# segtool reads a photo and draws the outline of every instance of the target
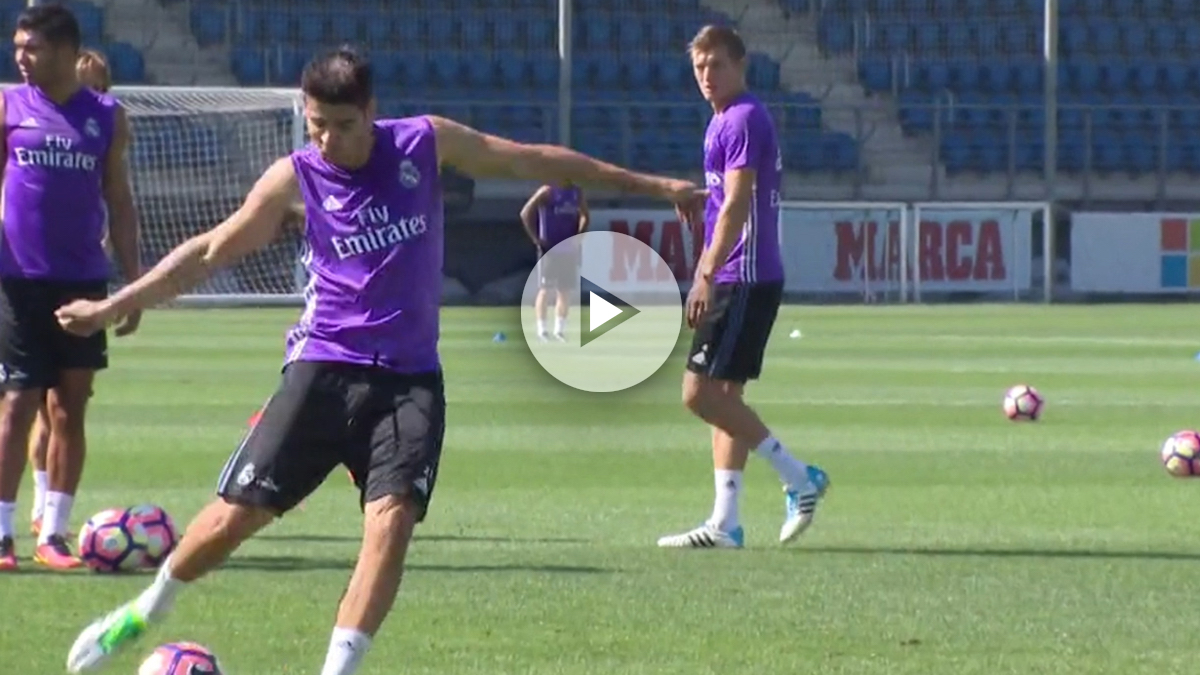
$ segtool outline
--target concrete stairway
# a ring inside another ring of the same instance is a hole
[[[788,16],[775,0],[701,0],[707,8],[728,14],[737,20],[739,31],[754,51],[764,53],[781,64],[781,81],[790,91],[806,91],[821,100],[824,125],[828,130],[842,132],[863,140],[861,150],[868,173],[868,183],[899,195],[912,189],[922,191],[927,189],[932,171],[941,170],[933,163],[933,149],[928,139],[915,139],[904,136],[900,127],[894,102],[887,98],[866,96],[858,82],[854,61],[851,57],[825,56],[819,51],[816,19],[810,14]]]
[[[190,31],[186,2],[167,8],[155,0],[108,0],[99,4],[106,9],[106,32],[109,40],[126,42],[142,49],[150,81],[157,84],[183,86],[196,85],[219,86],[236,86],[237,82],[230,71],[227,49],[203,49],[196,42]]]

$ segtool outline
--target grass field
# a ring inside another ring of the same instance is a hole
[[[750,466],[743,509],[748,549],[741,551],[660,551],[655,537],[692,526],[709,514],[712,486],[705,431],[677,403],[681,354],[645,385],[620,394],[590,395],[567,389],[542,373],[521,342],[516,310],[447,309],[443,339],[451,424],[432,513],[419,532],[398,608],[377,638],[363,675],[564,675],[707,674],[1002,675],[1192,672],[1200,651],[1189,630],[1200,618],[1190,575],[1200,561],[1200,541],[1190,524],[1199,485],[1166,476],[1156,460],[1161,440],[1200,419],[1200,314],[1191,306],[1145,307],[943,306],[939,307],[787,308],[777,324],[766,375],[749,396],[795,453],[828,469],[834,484],[812,531],[793,549],[776,546],[783,504],[776,478],[762,463]],[[113,367],[98,386],[90,427],[92,455],[74,522],[104,507],[156,500],[184,523],[210,496],[219,470],[249,415],[275,386],[283,333],[294,311],[163,311],[146,317],[141,334],[112,344]],[[211,646],[235,675],[313,674],[323,659],[334,607],[356,554],[359,515],[354,491],[340,472],[305,505],[247,545],[227,567],[183,593],[174,616],[108,672],[127,673],[159,642],[188,638]],[[0,578],[7,627],[0,631],[0,674],[60,673],[70,641],[88,620],[138,592],[149,578],[43,573],[27,561],[21,574]],[[1049,400],[1043,422],[1021,425],[1004,421],[998,406],[1005,387],[1023,380],[1037,385]],[[502,329],[512,337],[506,344],[490,341]],[[17,543],[28,557],[33,544],[27,536]]]

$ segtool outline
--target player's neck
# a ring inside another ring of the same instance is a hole
[[[77,79],[73,77],[60,82],[38,87],[47,98],[60,105],[67,103],[81,89],[81,85]]]
[[[372,128],[368,141],[364,144],[364,148],[355,153],[353,157],[347,157],[345,162],[330,163],[345,171],[352,172],[361,169],[369,163],[372,155],[376,140],[376,132]]]
[[[728,96],[721,99],[722,100],[712,100],[712,106],[715,112],[720,113],[730,106],[735,101],[748,92],[748,88],[743,86],[736,90]]]

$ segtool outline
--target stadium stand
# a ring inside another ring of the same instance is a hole
[[[294,85],[311,51],[343,40],[369,45],[382,84],[380,99],[384,115],[431,111],[527,142],[557,139],[557,13],[555,0],[426,0],[406,4],[404,12],[380,12],[377,6],[307,0],[192,0],[191,29],[200,45],[231,43],[231,66],[240,84]],[[669,13],[656,0],[623,0],[619,3],[579,2],[576,6],[572,81],[574,94],[573,143],[583,151],[645,169],[692,172],[700,167],[700,139],[708,114],[698,96],[682,49],[690,35],[707,21],[730,22],[731,18],[702,9],[698,0],[671,1]],[[774,102],[796,171],[852,171],[859,164],[855,141],[846,134],[822,130],[820,104],[809,94],[782,89],[778,64],[761,54],[753,54],[750,77],[756,90]]]
[[[822,4],[818,29],[822,48],[827,55],[855,55],[862,87],[879,96],[895,97],[903,132],[916,137],[939,131],[938,156],[948,173],[971,172],[1041,171],[1044,165],[1045,126],[1042,0],[847,0]],[[1200,110],[1181,106],[1192,103],[1200,77],[1200,67],[1193,61],[1200,52],[1200,3],[1195,0],[1062,0],[1060,4],[1058,84],[1058,170],[1070,174],[1091,168],[1100,173],[1151,174],[1161,170],[1200,173]],[[795,11],[809,11],[807,0],[782,0]]]

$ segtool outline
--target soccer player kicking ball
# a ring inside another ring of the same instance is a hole
[[[745,539],[737,511],[744,469],[751,450],[768,461],[783,481],[785,494],[785,519],[778,539],[788,543],[810,526],[816,508],[830,481],[824,471],[796,460],[743,400],[745,383],[760,376],[765,349],[782,298],[783,276],[778,227],[782,160],[770,112],[748,92],[745,80],[746,48],[740,36],[730,27],[707,26],[698,32],[689,49],[698,86],[715,111],[704,138],[704,170],[710,191],[705,212],[705,245],[687,301],[687,321],[695,330],[683,384],[683,399],[688,408],[711,426],[716,500],[710,519],[693,530],[659,539],[660,548],[742,548]]]
[[[59,322],[72,333],[88,335],[125,313],[157,305],[192,287],[213,271],[271,243],[293,202],[302,198],[307,211],[305,263],[312,279],[305,291],[306,306],[287,340],[281,384],[221,473],[217,498],[192,520],[173,555],[162,566],[154,582],[135,599],[88,626],[71,647],[66,666],[73,673],[95,670],[167,614],[180,590],[221,564],[240,544],[313,492],[336,466],[343,463],[355,475],[364,514],[363,540],[357,563],[339,607],[322,675],[354,674],[395,601],[413,528],[425,517],[437,477],[445,423],[445,402],[438,346],[444,237],[443,194],[438,168],[447,164],[473,177],[547,181],[562,178],[658,197],[697,213],[704,192],[691,182],[633,173],[557,146],[517,144],[434,116],[376,120],[370,67],[355,51],[345,48],[314,58],[301,75],[310,145],[271,165],[230,219],[178,246],[142,278],[105,300],[71,302],[58,311]]]
[[[570,294],[576,290],[579,265],[578,251],[568,246],[561,247],[551,253],[551,249],[573,236],[585,232],[591,216],[582,189],[568,182],[560,185],[544,185],[535,192],[522,209],[520,216],[527,232],[537,248],[539,257],[539,289],[535,301],[538,338],[545,343],[550,337],[546,329],[546,305],[548,292],[555,292],[555,321],[554,340],[566,342],[565,332],[569,309]]]
[[[33,469],[35,487],[34,502],[31,512],[31,532],[35,537],[40,535],[43,514],[50,482],[47,467],[47,457],[50,440],[50,410],[44,398],[31,431],[28,446],[28,456]],[[111,76],[106,59],[98,52],[88,49],[83,49],[76,62],[76,74],[81,84],[100,93],[107,93],[111,86]]]
[[[126,162],[130,126],[123,110],[113,98],[82,86],[75,71],[80,52],[80,28],[71,11],[57,4],[27,8],[18,19],[14,39],[16,65],[26,84],[6,89],[0,99],[4,119],[3,230],[4,247],[0,247],[0,389],[4,390],[0,418],[0,570],[16,569],[17,561],[13,540],[15,503],[27,457],[30,429],[44,400],[50,429],[48,448],[48,489],[34,561],[55,569],[80,567],[65,539],[73,498],[81,477],[85,452],[84,417],[96,372],[107,367],[106,336],[100,331],[83,338],[61,330],[54,316],[58,307],[75,299],[106,297],[110,265],[103,242],[106,220],[117,261],[126,280],[138,278],[138,227]],[[118,335],[136,330],[139,312],[126,313]]]

